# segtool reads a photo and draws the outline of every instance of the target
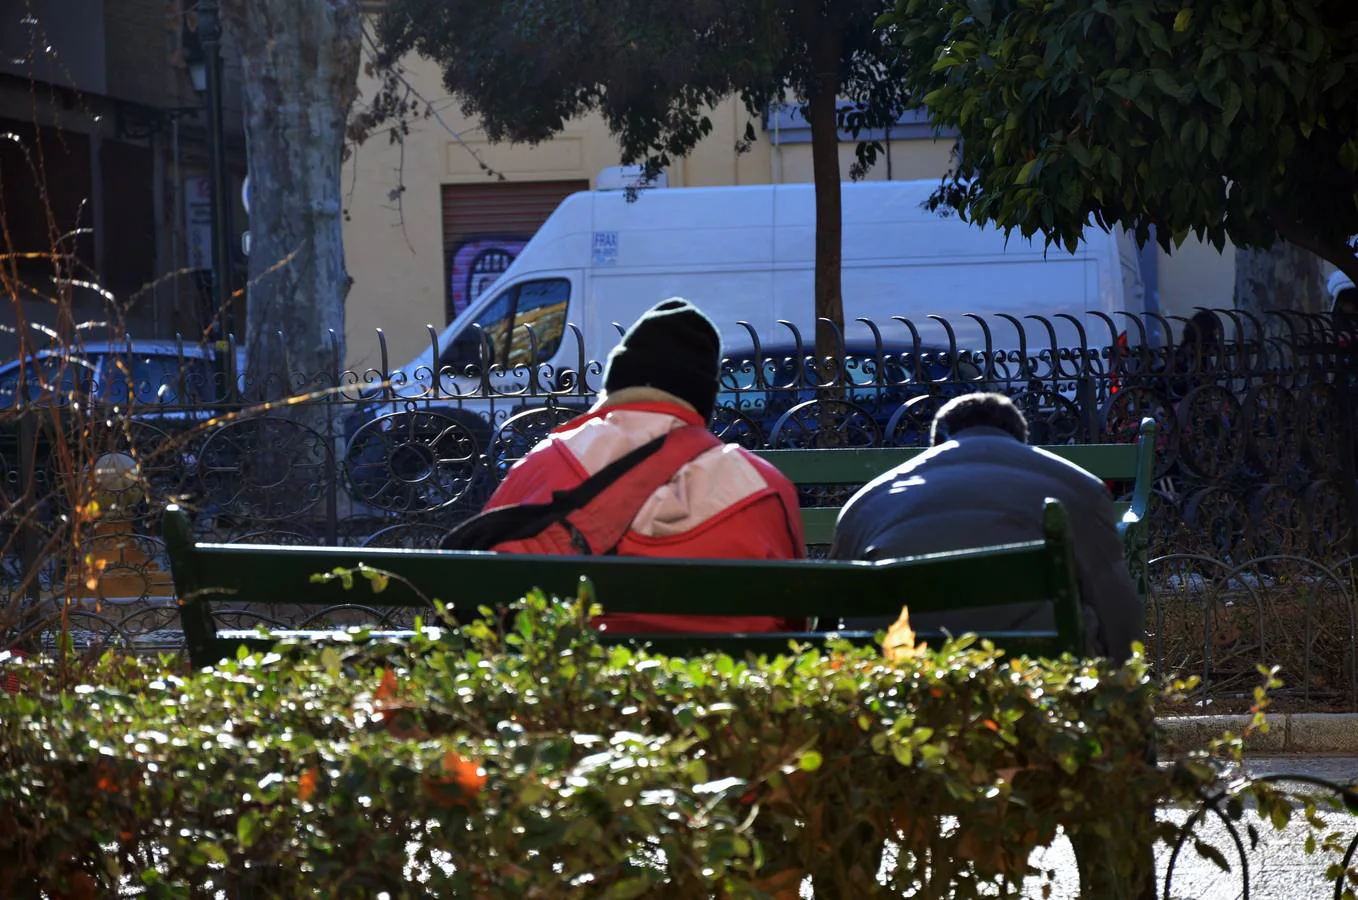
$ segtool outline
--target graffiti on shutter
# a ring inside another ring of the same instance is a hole
[[[525,237],[477,237],[461,243],[453,252],[450,266],[449,321],[468,308],[507,269],[529,240]]]

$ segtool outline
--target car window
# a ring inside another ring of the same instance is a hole
[[[16,403],[16,395],[19,389],[19,380],[20,366],[15,363],[0,369],[0,409],[13,407]]]
[[[76,359],[51,355],[35,360],[30,360],[21,367],[15,364],[0,373],[0,408],[10,408],[19,403],[39,402],[47,398],[57,398],[59,402],[64,402],[75,392],[87,392],[92,382],[93,370],[89,363]],[[20,396],[21,380],[23,396]]]
[[[101,397],[105,402],[144,405],[210,401],[214,398],[214,382],[206,361],[200,358],[181,358],[177,354],[144,354],[105,356],[102,369],[107,383]],[[181,399],[181,387],[184,395]]]
[[[475,318],[482,331],[467,327],[440,357],[439,366],[460,373],[481,364],[483,348],[489,363],[508,367],[544,362],[554,356],[563,339],[570,296],[570,282],[566,279],[554,278],[524,282],[505,289]],[[537,360],[530,359],[535,341],[537,349]]]

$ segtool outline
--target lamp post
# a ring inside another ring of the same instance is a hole
[[[231,301],[231,208],[228,191],[228,179],[222,120],[222,79],[220,46],[222,31],[218,0],[203,0],[198,4],[197,31],[203,54],[202,62],[191,66],[191,73],[195,89],[205,95],[206,104],[211,188],[212,248],[212,273],[213,297],[219,322],[219,337],[225,338],[221,330],[237,334],[237,312]],[[227,360],[225,366],[230,372],[234,360]],[[224,342],[219,344],[219,350],[224,349]]]

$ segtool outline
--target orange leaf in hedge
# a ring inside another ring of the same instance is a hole
[[[379,703],[396,698],[399,685],[395,673],[389,669],[384,669],[380,683],[373,696],[375,701]]]
[[[442,755],[441,772],[427,773],[422,777],[422,785],[435,804],[442,807],[469,806],[483,789],[488,778],[485,770],[476,763],[451,750]]]
[[[453,751],[447,751],[443,758],[443,767],[446,772],[454,772],[457,783],[469,794],[479,794],[484,787],[487,779],[487,774],[483,768]]]
[[[111,766],[106,763],[101,761],[97,766],[98,777],[96,782],[96,786],[99,791],[106,793],[118,793],[120,788],[114,777],[115,774]]]
[[[899,617],[889,628],[883,640],[883,655],[887,662],[894,663],[904,662],[925,649],[926,645],[922,643],[916,644],[915,633],[909,624],[908,607],[903,606]]]
[[[315,768],[309,768],[302,773],[299,779],[299,786],[298,793],[299,799],[303,802],[308,802],[313,795],[316,789],[317,777],[317,772]]]

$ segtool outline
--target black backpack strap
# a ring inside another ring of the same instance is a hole
[[[676,476],[680,469],[703,453],[723,446],[723,442],[704,428],[697,426],[687,426],[668,432],[659,448],[621,476],[611,480],[565,517],[565,524],[579,553],[595,555],[612,554],[626,535],[633,521],[653,494]]]
[[[665,448],[673,436],[697,430],[708,437],[700,442],[710,448],[721,444],[720,440],[699,426],[686,426],[649,441],[610,463],[572,489],[555,492],[551,501],[540,504],[515,504],[483,512],[459,524],[440,541],[439,548],[446,550],[489,550],[504,542],[531,539],[556,523],[566,523],[571,514],[588,506],[635,469]],[[672,477],[685,462],[700,453],[688,450],[694,439],[690,435],[681,439],[689,458],[674,463],[668,474],[645,493],[647,497]],[[600,553],[598,542],[582,536],[580,540],[574,541],[578,553]],[[660,462],[670,463],[676,452],[672,449]],[[644,497],[627,520],[628,526],[644,501]]]

